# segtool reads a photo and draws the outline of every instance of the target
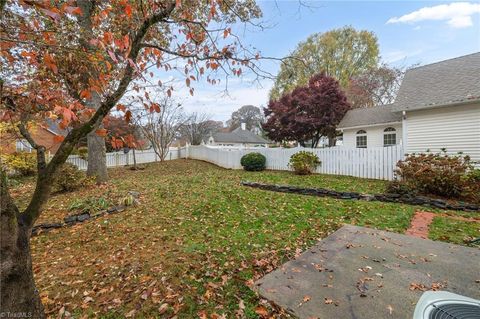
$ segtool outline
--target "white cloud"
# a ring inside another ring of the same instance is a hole
[[[443,21],[447,21],[448,25],[454,28],[463,28],[473,26],[472,16],[476,14],[480,14],[480,3],[458,2],[452,2],[454,3],[433,6],[429,7],[425,7],[402,16],[390,18],[387,22],[387,24],[398,23],[412,23],[431,20]]]

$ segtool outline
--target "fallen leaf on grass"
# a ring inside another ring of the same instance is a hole
[[[84,298],[84,303],[86,303],[94,301],[95,300],[91,297],[88,296]]]
[[[169,304],[168,303],[164,303],[158,308],[158,312],[160,315],[164,313],[168,310],[169,306]]]
[[[257,306],[255,309],[255,313],[263,317],[267,317],[269,312],[268,311],[264,306]]]

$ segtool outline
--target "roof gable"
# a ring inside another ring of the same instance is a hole
[[[267,144],[271,142],[258,135],[250,131],[246,130],[237,129],[229,133],[217,133],[213,134],[213,138],[215,142],[220,143],[250,143]]]
[[[442,106],[477,100],[480,100],[480,52],[414,68],[407,71],[401,85],[396,99],[394,103],[394,110],[399,111],[420,109],[437,106]]]
[[[401,113],[397,112],[393,112],[393,105],[384,105],[375,107],[352,109],[347,112],[338,126],[339,129],[362,126],[399,122],[403,119]]]

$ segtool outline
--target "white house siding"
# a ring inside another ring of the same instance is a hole
[[[437,152],[444,148],[450,153],[454,153],[463,152],[471,156],[473,161],[480,161],[480,104],[454,106],[414,111],[410,111],[406,113],[407,134],[407,143],[406,147],[407,153],[417,152],[425,152],[427,149],[433,152]]]
[[[343,129],[343,146],[352,148],[356,147],[356,134],[359,130],[363,130],[367,132],[367,147],[382,147],[384,146],[383,142],[384,130],[389,127],[392,127],[396,129],[396,134],[397,144],[401,144],[402,134],[402,126],[400,122],[395,124],[388,124],[375,126],[371,126],[361,127],[353,129]]]

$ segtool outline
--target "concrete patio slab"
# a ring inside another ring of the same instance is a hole
[[[424,290],[444,290],[480,300],[480,250],[451,244],[412,237],[400,234],[347,225],[326,238],[294,260],[288,262],[255,283],[255,287],[262,297],[266,298],[300,318],[311,318],[331,319],[412,318],[416,303]]]

